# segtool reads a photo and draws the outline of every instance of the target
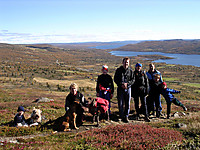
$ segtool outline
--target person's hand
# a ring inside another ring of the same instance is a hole
[[[112,99],[113,98],[113,94],[110,94],[110,99]]]
[[[122,86],[123,89],[127,89],[127,85],[129,85],[127,83],[123,83]]]

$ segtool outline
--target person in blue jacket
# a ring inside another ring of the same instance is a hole
[[[173,89],[167,88],[167,84],[164,82],[162,82],[161,85],[160,91],[163,96],[165,99],[167,103],[167,119],[171,118],[170,117],[171,105],[171,103],[173,103],[178,106],[182,107],[184,111],[187,111],[187,109],[177,98],[176,99],[172,93],[181,93],[181,91],[177,91]]]
[[[157,80],[159,81],[157,83],[162,82],[163,82],[162,76],[160,72],[160,70],[159,72],[156,68],[155,70],[155,65],[152,63],[149,64],[149,69],[146,73],[147,76],[149,81],[149,88],[150,86],[149,92],[149,96],[147,98],[147,102],[152,105],[151,108],[150,112],[151,111],[153,111],[153,116],[155,113],[155,109],[156,111],[155,107],[157,108],[156,104],[157,105],[156,103],[155,105],[154,95],[155,97],[154,92],[155,79],[156,81]],[[158,95],[155,95],[159,97],[155,98],[158,100],[159,106],[159,116],[157,113],[157,117],[159,117],[161,114],[162,108],[161,101],[161,97],[159,92]],[[154,78],[156,77],[154,76],[158,77],[158,76],[155,75],[157,75],[161,76],[159,78],[159,80],[157,79]]]

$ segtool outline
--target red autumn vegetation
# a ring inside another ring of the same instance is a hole
[[[75,138],[75,140],[80,139],[85,139],[85,144],[96,148],[109,148],[114,149],[112,148],[121,149],[157,149],[165,147],[167,144],[172,143],[176,141],[182,141],[183,139],[182,134],[177,131],[169,129],[161,128],[154,128],[148,125],[144,124],[135,125],[131,124],[124,124],[126,125],[109,126],[99,129],[94,129],[90,131],[81,133]]]

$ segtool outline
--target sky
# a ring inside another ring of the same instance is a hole
[[[199,20],[200,13],[199,9],[200,5],[200,0],[0,0],[0,43],[20,44],[43,43],[61,43],[84,42],[95,42],[93,41],[102,42],[119,41],[136,40],[152,40],[175,39],[200,39],[200,18]]]

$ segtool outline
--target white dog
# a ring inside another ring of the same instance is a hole
[[[42,120],[41,115],[42,111],[39,109],[35,109],[37,108],[33,107],[33,110],[31,114],[30,122],[30,126],[39,125],[37,124],[41,123]]]

